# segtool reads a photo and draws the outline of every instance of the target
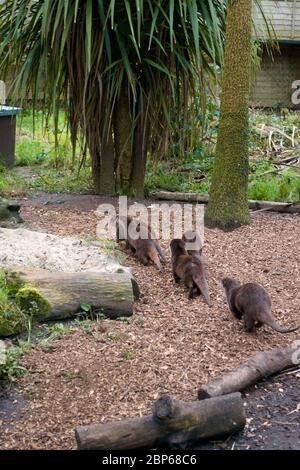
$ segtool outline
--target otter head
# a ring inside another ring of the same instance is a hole
[[[186,254],[185,245],[183,240],[179,239],[173,239],[170,244],[172,255],[177,254]]]
[[[228,290],[235,288],[240,286],[241,284],[240,282],[234,279],[227,277],[222,279],[222,284],[225,289]]]

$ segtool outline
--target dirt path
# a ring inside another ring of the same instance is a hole
[[[205,233],[205,255],[209,263],[209,285],[214,306],[210,309],[199,298],[189,302],[185,288],[174,285],[170,271],[168,243],[164,243],[168,261],[165,271],[161,276],[152,266],[144,267],[128,254],[127,264],[133,267],[143,295],[142,299],[136,304],[135,315],[126,323],[106,320],[95,324],[87,330],[78,326],[74,333],[63,337],[55,342],[52,351],[47,353],[37,346],[24,356],[23,363],[30,373],[21,379],[14,393],[14,400],[25,400],[17,420],[10,416],[0,418],[0,448],[71,448],[75,447],[74,428],[79,425],[112,420],[148,413],[154,400],[164,393],[170,393],[183,400],[195,400],[200,384],[219,374],[229,370],[257,351],[283,345],[298,338],[297,334],[281,335],[265,327],[255,334],[246,334],[241,325],[230,316],[219,280],[226,275],[236,276],[242,281],[256,281],[265,286],[271,295],[276,318],[284,325],[300,324],[300,292],[299,259],[300,217],[295,215],[264,214],[254,215],[252,225],[229,233],[209,229]],[[290,375],[263,385],[245,397],[248,426],[242,435],[225,443],[230,449],[235,441],[236,448],[263,448],[274,445],[278,448],[300,448],[298,420],[300,410],[287,415],[296,408],[300,395],[299,376]],[[22,217],[35,229],[57,234],[94,237],[97,220],[94,210],[104,199],[95,196],[45,195],[36,194],[35,198],[23,201]],[[277,426],[275,421],[291,423]]]

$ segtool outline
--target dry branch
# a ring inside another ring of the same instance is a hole
[[[104,424],[99,424],[80,427],[75,432],[78,449],[101,449],[111,450],[116,449],[120,450],[142,448],[152,448],[164,444],[181,447],[199,440],[232,433],[242,429],[245,425],[245,413],[240,393],[236,393],[200,402],[185,402],[177,400],[170,396],[164,396],[154,403],[152,415]]]
[[[293,361],[293,353],[297,350],[295,346],[289,346],[285,348],[275,348],[270,351],[261,352],[252,357],[234,370],[218,378],[206,385],[202,385],[198,392],[198,399],[201,400],[208,398],[220,396],[243,390],[247,387],[254,384],[263,378],[277,373],[283,370],[291,367],[295,365]]]

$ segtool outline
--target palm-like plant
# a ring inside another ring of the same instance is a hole
[[[142,196],[147,152],[150,148],[160,152],[167,140],[170,122],[178,115],[184,116],[189,100],[197,88],[205,96],[206,78],[222,60],[225,13],[226,1],[218,0],[64,0],[8,0],[0,8],[0,71],[4,78],[13,71],[15,78],[13,85],[14,95],[23,98],[30,92],[33,97],[34,108],[40,105],[40,90],[43,89],[43,105],[57,126],[59,109],[63,106],[70,124],[72,141],[74,148],[79,137],[88,149],[91,157],[94,184],[96,193],[111,194],[117,191]]]

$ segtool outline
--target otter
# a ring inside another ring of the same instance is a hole
[[[231,311],[235,318],[240,319],[244,318],[246,331],[251,332],[265,324],[269,326],[276,331],[282,333],[287,333],[295,331],[300,327],[290,328],[285,328],[277,323],[271,311],[271,301],[270,297],[263,287],[255,283],[247,283],[243,285],[237,280],[229,278],[223,278],[222,284],[226,292],[228,304]]]
[[[127,216],[127,243],[133,252],[142,263],[142,264],[147,265],[151,260],[161,273],[163,270],[162,265],[165,261],[164,253],[157,239],[150,239],[152,238],[144,239],[140,238],[136,239],[132,238],[128,229],[133,220],[130,216]],[[139,231],[141,231],[141,222],[137,222],[137,229],[139,226]],[[119,224],[117,230],[117,239],[119,242]],[[148,230],[148,235],[150,238],[150,230]]]
[[[189,298],[192,299],[198,295],[202,294],[205,301],[211,307],[211,302],[203,265],[201,261],[193,256],[188,254],[186,250],[184,241],[180,239],[173,239],[170,244],[172,256],[172,267],[174,279],[177,284],[181,279],[187,288],[189,288]]]

